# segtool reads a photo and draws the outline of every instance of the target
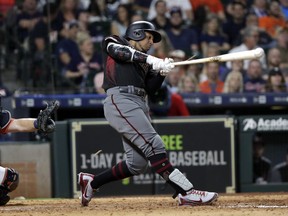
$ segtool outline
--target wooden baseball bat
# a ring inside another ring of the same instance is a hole
[[[261,48],[257,48],[252,50],[247,51],[243,51],[232,53],[225,54],[216,56],[198,59],[189,60],[177,62],[176,62],[171,63],[175,66],[185,65],[192,64],[198,64],[212,62],[224,62],[236,60],[258,59],[264,55],[264,50]]]

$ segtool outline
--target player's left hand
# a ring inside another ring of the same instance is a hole
[[[41,110],[37,118],[37,121],[38,131],[45,134],[54,132],[55,128],[55,123],[51,118],[52,115],[56,112],[59,107],[59,102],[57,101],[52,101],[49,105],[47,102],[47,107],[43,110]]]
[[[174,62],[175,61],[171,58],[166,58],[165,57],[164,62],[168,65],[170,66],[168,67],[167,68],[160,71],[160,75],[163,76],[167,76],[170,72],[175,66],[172,64],[170,64]]]

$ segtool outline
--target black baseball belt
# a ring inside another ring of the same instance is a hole
[[[119,92],[122,93],[128,93],[143,97],[147,96],[146,95],[146,91],[142,88],[140,88],[133,86],[120,86],[119,88]]]

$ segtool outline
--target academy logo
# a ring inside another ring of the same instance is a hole
[[[281,117],[277,119],[269,119],[259,118],[257,122],[254,118],[248,118],[243,120],[243,131],[255,130],[260,131],[284,131],[288,130],[288,119],[284,119]]]
[[[244,126],[243,131],[253,130],[257,129],[257,123],[254,119],[250,118],[251,119],[244,119],[243,122]]]

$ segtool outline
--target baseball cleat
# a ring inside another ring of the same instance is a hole
[[[82,206],[88,206],[88,205],[92,198],[94,193],[94,191],[90,184],[93,181],[94,175],[87,173],[80,172],[78,175],[78,184],[80,185],[81,195],[81,202]]]
[[[183,205],[192,205],[190,206],[205,205],[211,204],[218,199],[218,194],[214,192],[212,192],[202,191],[193,189],[190,191],[186,193],[188,194],[184,195],[179,194],[178,197],[178,201],[180,206]]]

